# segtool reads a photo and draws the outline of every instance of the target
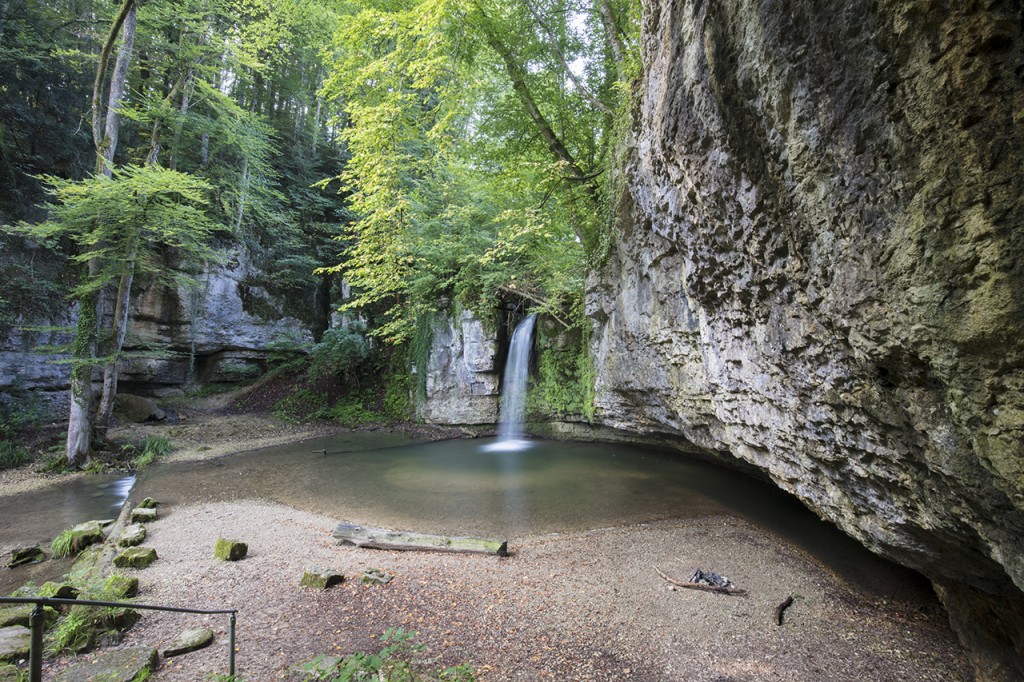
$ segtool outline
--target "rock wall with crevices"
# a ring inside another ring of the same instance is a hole
[[[1019,2],[973,1],[649,0],[642,18],[644,74],[639,86],[617,238],[606,263],[589,281],[599,416],[607,426],[676,438],[709,451],[727,452],[750,463],[866,545],[931,577],[983,680],[1024,678],[1024,280],[1024,10]]]

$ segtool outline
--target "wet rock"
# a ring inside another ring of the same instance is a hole
[[[0,661],[14,662],[19,660],[28,658],[31,641],[31,633],[28,627],[17,625],[0,627]]]
[[[47,557],[39,545],[28,546],[18,547],[11,550],[11,555],[7,565],[8,569],[23,565],[40,562],[44,561]]]
[[[146,679],[144,675],[155,670],[159,660],[157,650],[147,647],[141,646],[117,650],[105,651],[90,657],[91,660],[75,664],[54,676],[54,682],[80,682],[84,680],[102,680],[106,682],[132,682],[138,679]]]
[[[239,541],[223,539],[218,539],[215,545],[215,558],[227,561],[238,561],[244,559],[247,555],[247,544]]]
[[[114,565],[120,568],[125,568],[144,569],[158,559],[155,548],[143,547],[130,547],[117,554],[113,559]]]
[[[321,589],[326,589],[337,584],[341,584],[344,580],[344,576],[333,569],[316,567],[312,567],[305,570],[300,582],[300,586]]]
[[[118,545],[124,547],[129,547],[141,544],[146,538],[147,532],[144,526],[140,523],[133,523],[126,526],[122,531],[118,539]]]
[[[177,635],[174,640],[163,649],[162,654],[165,658],[189,653],[205,647],[211,644],[214,639],[214,633],[210,628],[201,627],[186,630]]]

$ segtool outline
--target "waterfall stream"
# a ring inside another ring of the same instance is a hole
[[[530,446],[530,442],[524,439],[522,433],[525,410],[526,391],[536,315],[530,315],[517,326],[512,337],[505,371],[498,427],[498,440],[487,449],[498,451],[522,450]]]

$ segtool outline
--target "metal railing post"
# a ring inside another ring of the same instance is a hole
[[[233,680],[235,673],[235,637],[236,615],[233,611],[230,616],[229,625],[229,675]]]
[[[29,682],[42,682],[43,640],[43,633],[45,618],[44,607],[42,603],[36,603],[29,617],[30,635]]]

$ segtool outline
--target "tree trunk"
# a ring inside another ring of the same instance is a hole
[[[96,354],[96,294],[86,294],[79,299],[79,314],[75,338],[73,342],[70,388],[70,401],[66,447],[66,464],[71,468],[78,468],[87,460],[91,447],[91,415],[93,395],[92,376],[94,367],[93,360]],[[90,275],[94,265],[90,262]]]
[[[127,270],[120,278],[112,324],[112,337],[111,344],[113,352],[106,360],[103,375],[103,388],[97,411],[94,430],[98,442],[105,442],[106,436],[114,406],[118,382],[119,369],[118,365],[120,352],[124,343],[129,315],[131,290],[134,277],[137,246],[133,246],[133,251],[130,257]]]
[[[361,547],[378,549],[408,551],[428,551],[462,553],[478,553],[495,555],[504,557],[508,555],[507,541],[476,538],[439,536],[364,527],[342,522],[336,528],[332,536],[343,544],[349,544]]]
[[[124,0],[117,14],[101,50],[94,87],[92,102],[93,137],[97,155],[96,174],[111,177],[118,138],[120,117],[117,108],[126,91],[127,73],[134,44],[136,21],[136,0]],[[98,351],[98,328],[111,306],[113,292],[110,286],[102,286],[98,293],[85,295],[80,299],[79,319],[73,346],[68,430],[65,455],[68,466],[79,468],[88,457],[92,442],[92,374]],[[105,121],[101,96],[106,74],[108,57],[123,29],[123,37],[111,79]],[[98,276],[102,265],[96,258],[88,262],[88,275],[90,279]]]

